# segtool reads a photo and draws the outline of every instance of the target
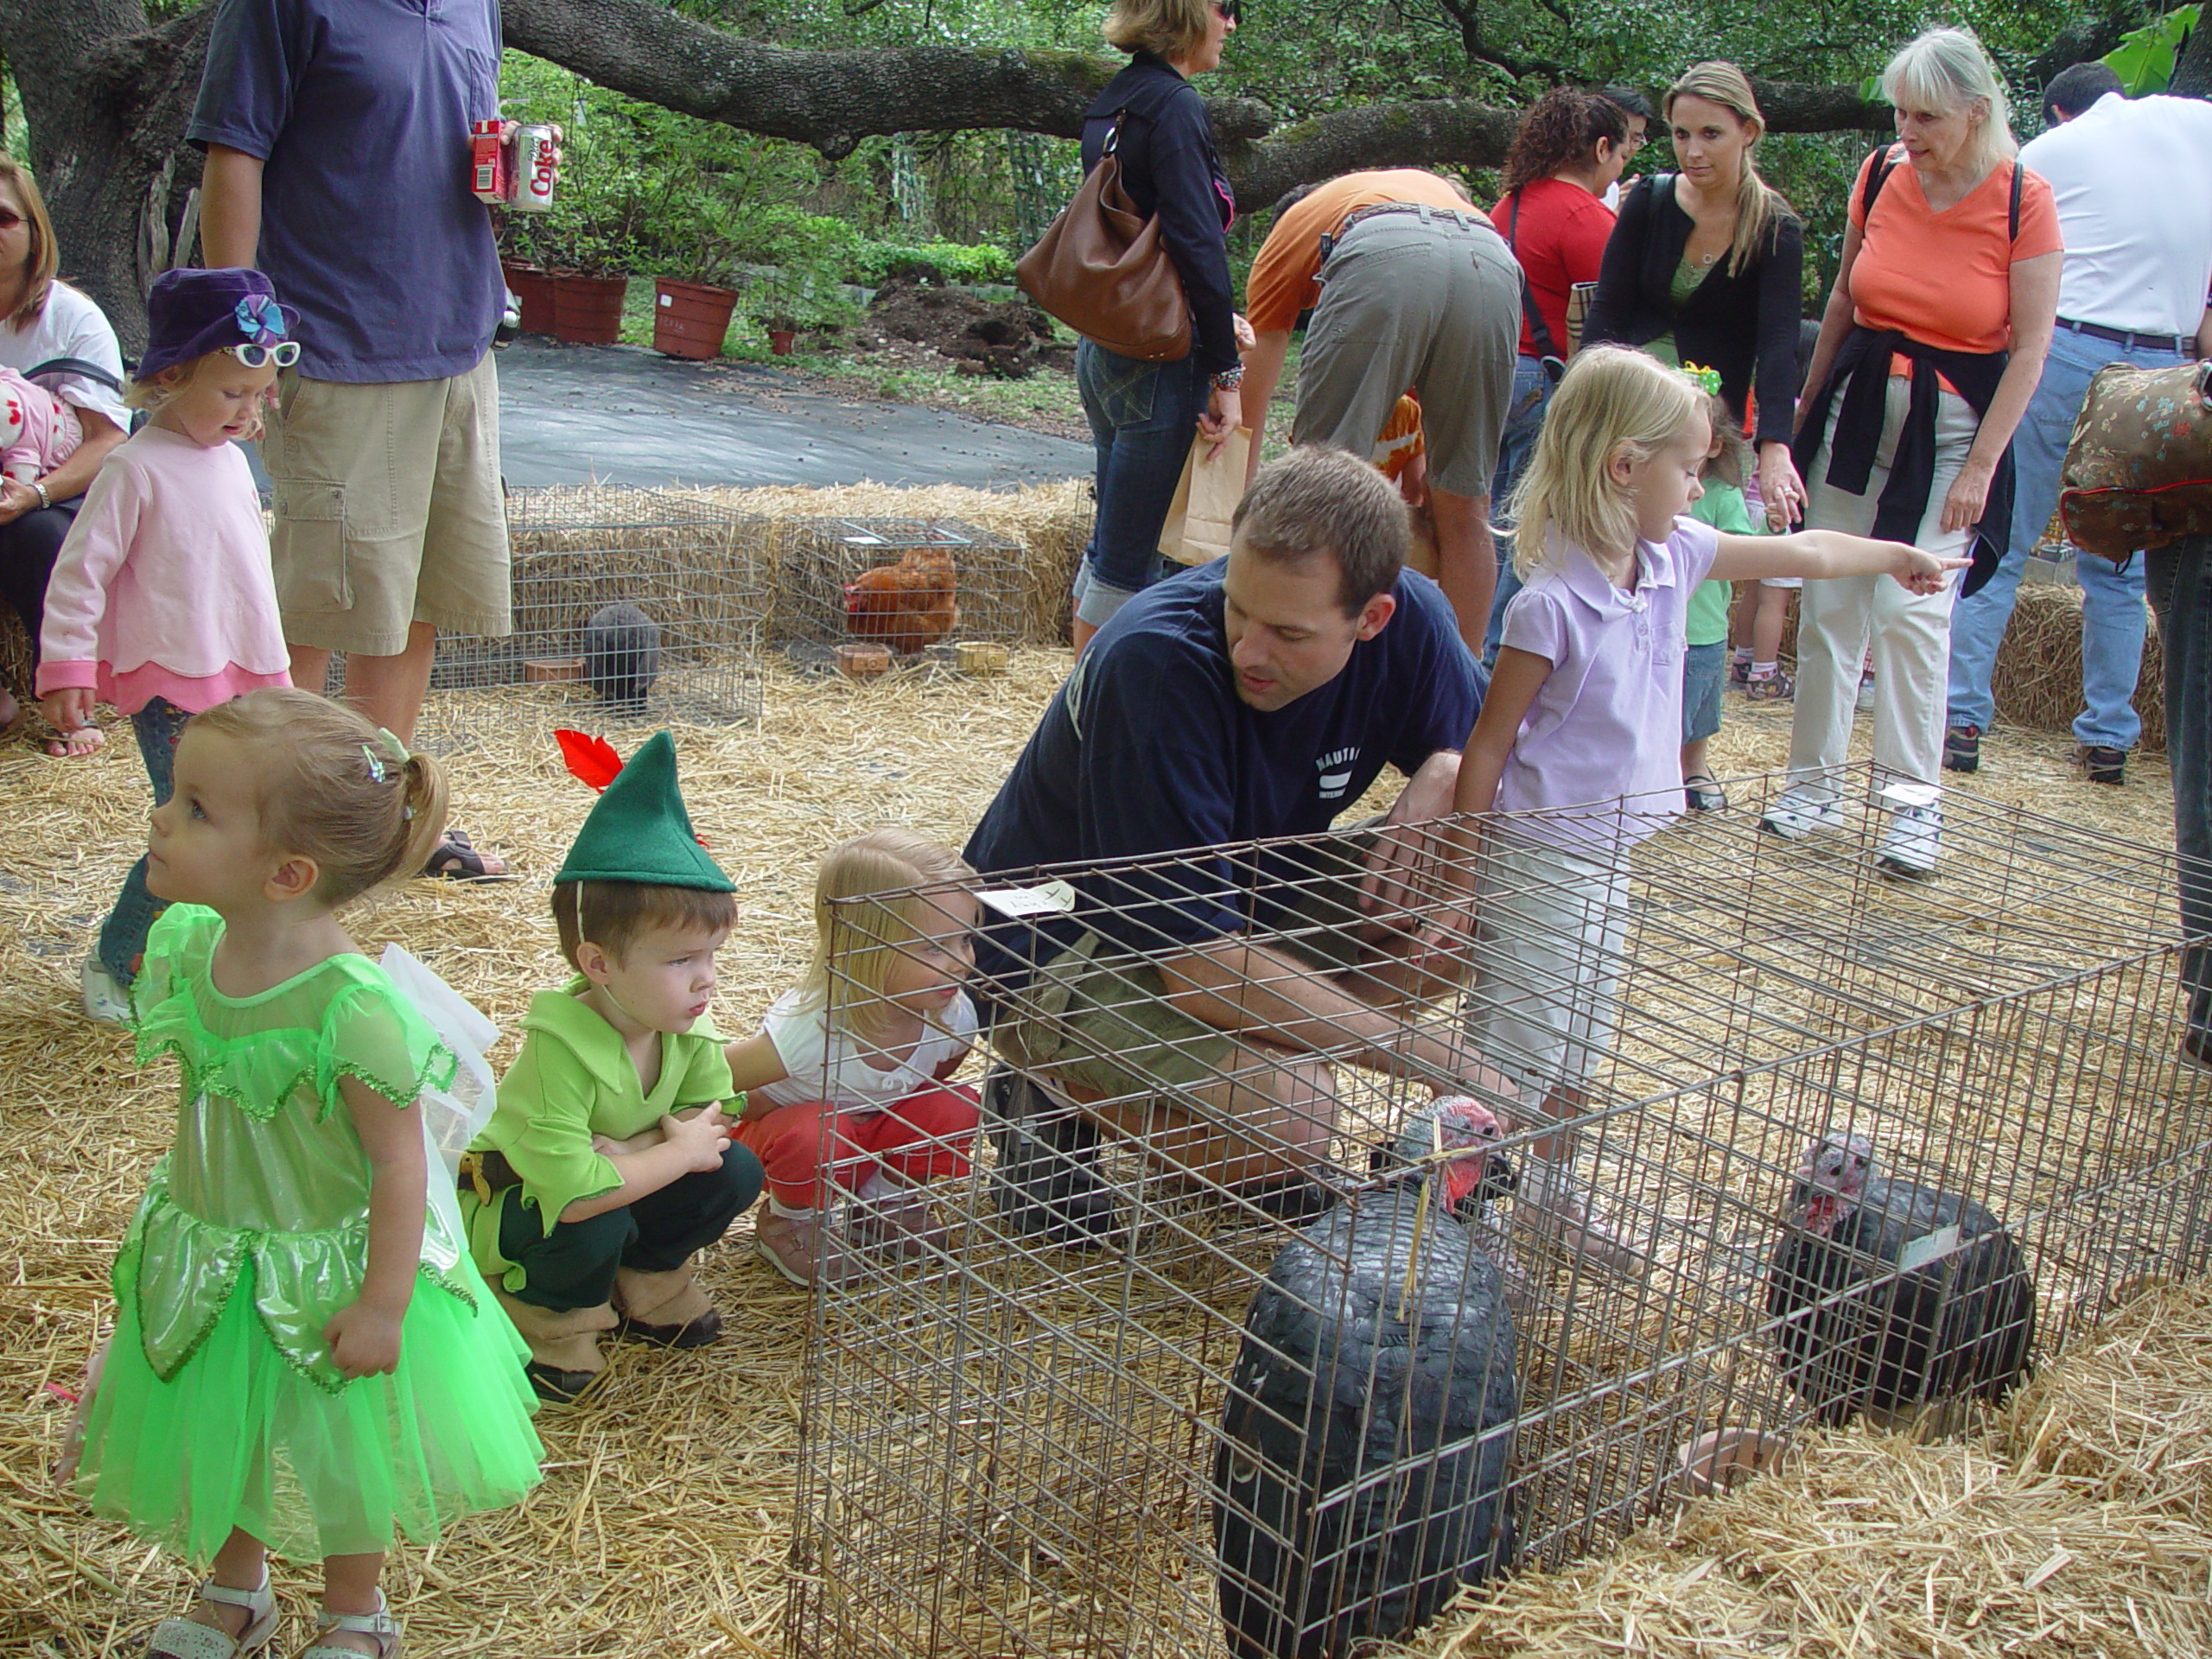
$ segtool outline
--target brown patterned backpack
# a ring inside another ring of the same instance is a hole
[[[2138,550],[2161,547],[2187,535],[2212,533],[2212,362],[2147,370],[2114,362],[2094,373],[2063,465],[2061,508],[2068,537],[2078,548],[2107,559],[2123,560]]]

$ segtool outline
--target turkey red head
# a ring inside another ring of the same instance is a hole
[[[1874,1164],[1875,1148],[1866,1135],[1831,1129],[1810,1145],[1800,1164],[1792,1206],[1802,1214],[1802,1225],[1808,1231],[1825,1237],[1839,1217],[1861,1198]]]
[[[1492,1150],[1503,1132],[1498,1118],[1488,1107],[1466,1096],[1443,1096],[1409,1117],[1394,1149],[1402,1164],[1418,1165],[1440,1147],[1446,1155],[1441,1166],[1442,1190],[1449,1209],[1488,1187],[1500,1194],[1512,1190],[1512,1174],[1503,1158]]]

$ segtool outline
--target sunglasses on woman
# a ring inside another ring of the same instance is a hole
[[[279,369],[289,367],[297,361],[301,350],[300,343],[295,340],[287,340],[273,345],[243,343],[223,347],[248,369],[257,369],[272,364]]]

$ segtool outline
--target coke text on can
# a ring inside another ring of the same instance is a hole
[[[557,150],[552,127],[538,124],[523,126],[517,135],[516,173],[511,206],[517,212],[543,212],[551,207],[557,165]]]

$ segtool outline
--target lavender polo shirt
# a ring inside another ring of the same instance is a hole
[[[258,261],[281,298],[302,312],[301,372],[319,379],[371,384],[448,378],[472,370],[488,349],[504,297],[490,213],[471,194],[468,166],[472,122],[496,115],[501,29],[497,0],[220,0],[188,139],[235,148],[264,161]]]
[[[1719,531],[1685,515],[1666,543],[1638,542],[1637,584],[1631,592],[1616,588],[1582,549],[1554,542],[1554,558],[1508,604],[1501,644],[1541,657],[1554,665],[1522,722],[1503,772],[1496,804],[1501,811],[1608,804],[1586,817],[1524,823],[1522,831],[1586,855],[1609,857],[1669,823],[1684,808],[1680,760],[1685,627],[1688,601],[1715,562]]]

